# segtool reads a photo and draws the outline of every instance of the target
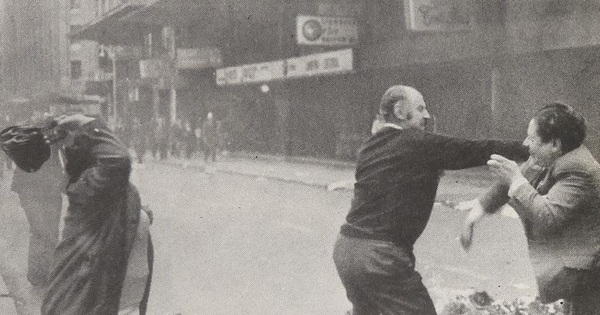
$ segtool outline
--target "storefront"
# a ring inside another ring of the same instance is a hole
[[[483,1],[477,5],[464,1],[403,0],[371,2],[359,0],[301,1],[293,5],[282,5],[266,14],[266,1],[249,8],[240,4],[213,4],[214,16],[176,0],[177,6],[161,1],[126,16],[129,22],[138,21],[163,27],[162,36],[169,17],[185,8],[190,11],[173,27],[181,40],[175,44],[175,35],[154,40],[153,44],[167,46],[167,60],[178,71],[160,80],[162,74],[152,75],[160,82],[139,89],[140,103],[147,103],[154,113],[164,115],[172,122],[177,118],[196,120],[211,111],[229,127],[235,149],[291,155],[354,159],[361,142],[367,137],[382,94],[390,85],[401,84],[413,86],[422,92],[430,110],[435,115],[437,132],[468,138],[488,138],[522,139],[528,119],[542,103],[553,101],[563,101],[574,105],[588,117],[590,145],[600,148],[598,132],[600,117],[596,104],[599,84],[597,54],[600,43],[600,13],[592,2],[565,5],[566,1],[507,2]],[[208,59],[198,50],[207,47],[219,48],[223,58],[219,64],[197,66]],[[186,66],[180,68],[176,56],[187,56]],[[257,11],[250,20],[244,13]],[[162,58],[152,53],[147,58]],[[100,33],[91,28],[86,32]]]
[[[243,122],[255,127],[248,135],[263,135],[262,144],[254,148],[259,151],[302,156],[317,156],[334,157],[336,153],[339,128],[343,124],[346,110],[350,110],[355,102],[352,94],[354,90],[350,81],[354,78],[354,55],[352,49],[344,49],[268,62],[244,65],[218,69],[216,74],[217,84],[239,97],[243,106],[234,110],[251,113],[252,120]]]

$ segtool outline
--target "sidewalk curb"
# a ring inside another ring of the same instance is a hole
[[[217,166],[215,169],[216,172],[225,174],[242,176],[256,178],[265,178],[265,179],[288,183],[298,184],[310,187],[318,188],[327,190],[329,183],[327,184],[319,183],[311,181],[302,180],[291,178],[286,178],[279,176],[270,175],[262,173],[258,173],[246,172],[236,170],[224,169],[219,169]],[[160,161],[154,161],[151,163],[156,163],[173,165],[181,167],[183,165],[180,161],[166,160]],[[191,163],[186,166],[190,168],[200,169],[206,172],[206,166]]]
[[[263,178],[270,180],[301,185],[331,191],[350,191],[354,191],[353,182],[341,180],[325,183],[302,179],[285,177],[263,173],[247,172],[239,170],[229,169],[224,169],[217,166],[213,169],[218,173],[256,178]],[[307,159],[303,158],[275,156],[268,156],[245,153],[241,154],[230,154],[227,158],[252,160],[257,159],[264,161],[270,161],[296,163],[308,164],[344,168],[355,168],[355,164],[343,162],[332,162],[328,160]],[[480,174],[486,170],[482,167],[470,172],[465,172],[461,170],[453,171],[449,171],[443,176],[450,176],[456,178],[461,181],[471,181],[485,183],[487,186],[487,181],[482,181]],[[183,162],[169,159],[168,160],[154,161],[154,163],[161,163],[179,166],[183,166]],[[202,170],[206,172],[206,165],[200,165],[196,163],[190,163],[185,167],[191,167]],[[298,159],[302,162],[293,162]]]
[[[238,175],[247,177],[260,178],[264,178],[268,180],[273,180],[288,183],[298,184],[311,187],[323,189],[327,189],[328,184],[324,184],[307,181],[299,180],[295,179],[285,178],[278,176],[245,172],[236,171],[232,170],[218,169],[217,167],[216,171],[220,173],[234,175]],[[193,166],[199,168],[203,168],[205,167],[199,166]]]
[[[269,161],[286,162],[306,164],[315,165],[327,166],[339,168],[343,168],[356,169],[356,162],[345,161],[333,159],[313,157],[286,156],[280,155],[272,155],[260,153],[244,152],[233,152],[228,154],[228,157],[234,158],[251,159],[255,159],[265,161]]]

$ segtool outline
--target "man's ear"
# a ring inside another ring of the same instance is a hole
[[[553,152],[562,153],[562,143],[560,139],[553,139],[552,142]]]
[[[403,105],[402,106],[401,102],[396,102],[394,105],[393,109],[394,115],[397,119],[402,120],[407,120],[406,116],[405,115]]]

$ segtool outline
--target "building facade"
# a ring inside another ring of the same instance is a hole
[[[64,0],[44,0],[28,1],[4,0],[2,14],[3,46],[2,51],[4,79],[0,82],[4,100],[9,100],[14,97],[34,97],[47,93],[68,89],[70,79],[68,58],[68,18],[67,13],[68,3]]]
[[[563,101],[573,105],[586,115],[590,126],[588,145],[598,154],[600,146],[598,96],[597,87],[600,83],[597,58],[600,41],[600,1],[534,0],[435,1],[431,0],[303,0],[215,1],[154,0],[146,3],[128,1],[88,23],[71,37],[75,40],[92,40],[102,44],[142,48],[142,57],[117,66],[116,74],[126,81],[115,88],[121,114],[146,118],[162,114],[173,123],[179,119],[198,121],[209,111],[214,112],[229,134],[229,143],[232,149],[264,152],[287,155],[328,157],[353,159],[362,140],[367,137],[382,93],[392,84],[412,85],[421,91],[435,116],[437,132],[470,138],[492,137],[523,139],[528,118],[546,101]]]

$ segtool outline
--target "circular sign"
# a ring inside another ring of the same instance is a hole
[[[321,24],[316,20],[307,20],[302,27],[302,33],[305,38],[309,41],[314,41],[318,39],[323,35],[324,31],[324,30]]]

